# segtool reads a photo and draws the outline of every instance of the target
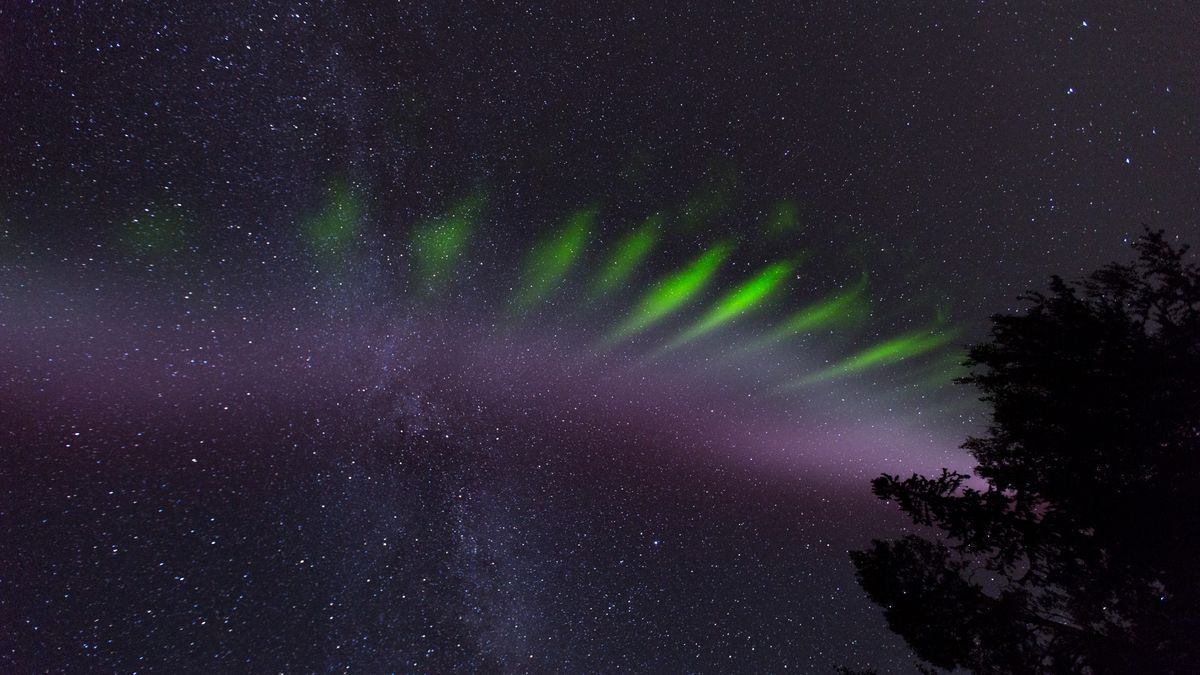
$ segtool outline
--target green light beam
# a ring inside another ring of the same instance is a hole
[[[777,203],[767,221],[764,229],[769,237],[779,237],[798,229],[800,224],[799,209],[795,202],[785,200]]]
[[[485,199],[481,192],[476,192],[456,202],[441,216],[424,222],[415,227],[412,234],[411,247],[419,272],[427,284],[434,285],[445,280],[453,266],[460,258],[483,210]]]
[[[732,208],[735,194],[741,188],[741,179],[732,166],[712,166],[707,178],[677,209],[674,214],[675,223],[685,231],[693,232],[710,225],[717,219],[729,213]]]
[[[944,345],[955,338],[959,332],[956,328],[938,333],[929,327],[912,331],[870,347],[813,374],[793,382],[790,386],[799,387],[824,382],[861,373],[865,371],[889,365],[930,352]]]
[[[649,290],[628,317],[614,329],[607,339],[611,342],[642,331],[681,308],[705,288],[713,275],[732,250],[728,244],[721,243],[711,248],[678,272],[662,279]]]
[[[864,272],[859,280],[849,287],[827,296],[792,314],[781,323],[762,336],[729,353],[730,357],[740,356],[778,344],[790,338],[805,335],[819,329],[827,329],[857,325],[866,319],[870,311],[869,303],[863,294],[867,286],[868,275]]]
[[[760,306],[776,291],[789,275],[795,266],[789,262],[778,262],[767,267],[758,274],[725,294],[715,302],[704,315],[669,343],[666,348],[675,348],[709,333]]]
[[[184,243],[186,226],[189,218],[187,213],[180,203],[165,203],[152,205],[143,209],[141,213],[130,219],[125,228],[124,237],[126,243],[137,255],[164,255],[172,251],[177,251]]]
[[[539,240],[530,251],[522,276],[521,284],[512,302],[513,309],[518,312],[526,311],[550,294],[562,281],[579,256],[586,243],[588,235],[598,216],[598,208],[588,208],[575,211],[560,230]]]
[[[334,257],[345,253],[356,234],[362,209],[360,203],[347,183],[339,181],[330,188],[330,196],[323,210],[318,214],[312,217],[304,224],[303,233],[306,242],[313,251],[325,257]]]
[[[930,391],[954,385],[957,378],[967,376],[971,370],[964,365],[967,359],[967,352],[960,350],[955,350],[942,355],[926,369],[926,376],[917,384],[922,391]]]
[[[602,266],[600,273],[596,276],[592,288],[593,298],[603,297],[624,284],[638,266],[649,254],[658,240],[661,216],[655,215],[650,217],[639,227],[625,236],[616,246],[612,254]]]
[[[844,290],[830,295],[790,315],[779,325],[770,331],[766,337],[766,342],[777,342],[792,336],[803,335],[819,329],[838,327],[856,324],[865,319],[869,309],[869,304],[862,296],[866,288],[868,278],[865,272],[856,283]]]

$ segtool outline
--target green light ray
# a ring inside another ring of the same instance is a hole
[[[691,197],[679,208],[677,214],[678,221],[685,231],[694,231],[718,218],[728,210],[732,200],[727,190],[714,190]]]
[[[757,344],[760,346],[781,341],[790,337],[803,335],[816,330],[857,325],[866,319],[870,311],[870,306],[864,295],[869,277],[864,273],[857,282],[842,291],[829,295],[790,315],[780,324],[774,328]]]
[[[804,386],[858,374],[865,371],[889,365],[930,352],[946,344],[958,335],[959,330],[953,329],[941,332],[934,332],[939,323],[933,326],[911,331],[868,348],[815,373],[793,382],[791,386]]]
[[[722,243],[711,248],[678,272],[662,279],[649,290],[631,313],[608,337],[608,341],[614,341],[642,331],[683,307],[706,287],[712,276],[732,251],[730,245]]]
[[[531,250],[522,274],[520,287],[512,300],[512,308],[518,312],[524,312],[550,294],[562,281],[579,256],[586,243],[589,234],[598,216],[598,208],[588,208],[574,211],[560,230],[539,240]]]
[[[411,245],[419,272],[427,284],[434,285],[444,281],[456,262],[460,259],[481,214],[485,203],[483,192],[476,192],[456,202],[441,216],[419,224],[413,231]]]
[[[667,348],[673,348],[689,342],[709,333],[760,306],[777,290],[790,274],[794,267],[792,262],[778,262],[767,267],[758,274],[725,294],[715,302],[704,315],[669,343]]]
[[[731,165],[712,167],[706,180],[681,203],[675,213],[675,221],[682,230],[693,232],[710,225],[716,220],[728,214],[733,205],[735,195],[741,186],[740,176]]]
[[[346,182],[337,182],[330,188],[328,201],[322,211],[309,219],[303,226],[302,233],[306,243],[314,252],[325,257],[334,257],[345,253],[356,235],[362,210],[361,203]]]
[[[183,245],[189,217],[182,205],[177,203],[166,204],[160,203],[145,208],[126,224],[123,237],[126,244],[138,255],[160,256],[172,251],[177,251]]]
[[[926,391],[952,386],[956,379],[968,375],[970,371],[964,364],[967,358],[967,352],[960,350],[953,350],[942,355],[925,369],[926,375],[918,384],[919,388]]]
[[[594,298],[602,297],[612,292],[625,283],[645,258],[650,254],[659,237],[661,217],[655,214],[649,218],[639,227],[628,234],[618,242],[609,258],[602,266],[592,285],[592,294]]]
[[[778,237],[798,229],[800,222],[798,205],[794,202],[785,200],[777,203],[765,224],[766,234],[771,237]]]

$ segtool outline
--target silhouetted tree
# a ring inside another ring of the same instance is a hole
[[[869,549],[851,553],[862,587],[883,608],[889,625],[930,665],[989,673],[1200,673],[1200,269],[1158,232],[1147,231],[1136,245],[1138,260],[1132,265],[1111,264],[1074,285],[1054,276],[1048,293],[1031,293],[1026,314],[994,316],[990,341],[969,350],[970,374],[961,380],[979,387],[993,411],[987,434],[964,443],[978,463],[973,477],[945,470],[937,477],[883,475],[872,483],[875,494],[898,505],[922,530],[894,541],[874,541]]]

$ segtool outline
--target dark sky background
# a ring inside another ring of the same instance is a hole
[[[986,337],[988,315],[1019,309],[1019,293],[1130,256],[1129,244],[1146,225],[1195,243],[1200,233],[1200,11],[1189,2],[740,3],[496,5],[492,4],[254,3],[7,3],[0,8],[0,537],[0,662],[12,672],[831,672],[836,664],[913,673],[912,658],[855,584],[846,551],[901,532],[905,522],[868,490],[875,474],[970,467],[958,444],[987,421],[970,392],[948,384],[963,345]],[[664,280],[722,244],[730,253],[699,293],[644,330],[613,337]],[[770,263],[795,265],[769,299],[682,347],[671,340]],[[417,232],[471,193],[485,204],[436,278],[423,271]],[[652,250],[609,295],[588,292],[624,236],[651,214],[661,215]],[[543,269],[572,214],[593,207],[598,215],[557,274]],[[780,338],[778,325],[839,295],[852,299],[831,318]]]

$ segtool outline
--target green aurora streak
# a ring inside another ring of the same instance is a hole
[[[601,267],[592,285],[592,298],[599,298],[611,293],[626,282],[638,266],[651,252],[658,239],[662,219],[658,214],[650,217],[639,227],[628,234],[617,243],[611,255]]]
[[[424,222],[415,227],[412,234],[411,247],[419,272],[427,284],[432,285],[443,282],[454,265],[460,258],[483,210],[485,199],[482,192],[476,192],[456,202],[441,216]]]
[[[308,220],[303,227],[303,234],[306,242],[313,251],[324,258],[334,258],[346,253],[357,232],[362,209],[361,203],[347,183],[338,181],[329,190],[330,196],[323,210]]]
[[[180,204],[157,204],[146,208],[135,217],[131,218],[124,231],[124,241],[137,255],[162,255],[183,246],[186,227],[189,220],[188,215]]]
[[[750,311],[762,305],[780,286],[787,278],[795,266],[789,262],[777,262],[764,269],[758,274],[725,294],[699,319],[669,343],[666,348],[674,348],[701,337],[732,321]]]
[[[522,314],[551,295],[578,264],[598,221],[598,207],[586,207],[570,213],[558,229],[539,238],[528,252],[510,303],[510,312]],[[731,241],[717,242],[685,265],[645,288],[625,317],[601,340],[602,347],[647,330],[699,300],[734,250]],[[479,224],[488,199],[482,191],[475,191],[453,202],[441,215],[426,219],[413,228],[409,237],[414,270],[429,288],[446,282],[460,263]],[[694,321],[659,348],[660,352],[688,344],[765,307],[783,289],[792,273],[804,261],[803,254],[766,266],[714,299]],[[938,351],[962,332],[949,325],[941,307],[934,321],[927,326],[876,343],[805,376],[784,383],[783,391],[853,376]],[[861,325],[872,313],[867,293],[868,275],[864,272],[856,282],[791,314],[731,354],[741,354],[811,333]],[[307,247],[325,263],[342,261],[358,235],[364,204],[347,181],[332,182],[322,209],[302,222],[300,232]],[[628,287],[662,239],[665,218],[656,212],[615,242],[592,273],[588,287],[593,301]],[[141,254],[160,253],[180,245],[188,214],[176,204],[149,209],[131,222],[122,235],[126,243]],[[919,368],[919,387],[936,390],[967,371],[961,364],[964,354],[956,349]],[[777,202],[764,234],[777,236],[797,227],[798,209],[794,203]],[[709,204],[697,197],[691,217],[718,211],[722,197]]]
[[[723,243],[711,248],[678,272],[662,279],[646,292],[639,304],[609,336],[608,341],[614,341],[642,331],[681,308],[705,288],[716,271],[732,251],[730,245]]]
[[[870,313],[870,305],[864,295],[868,280],[867,274],[863,273],[859,280],[849,287],[825,297],[793,313],[765,335],[752,341],[737,353],[760,349],[782,342],[793,337],[805,335],[820,329],[829,329],[837,327],[851,327],[862,323]]]
[[[970,373],[970,369],[964,365],[968,356],[965,351],[955,350],[942,355],[926,369],[927,375],[916,384],[923,390],[933,390],[954,385],[957,378],[964,377]]]
[[[799,228],[799,210],[795,202],[785,200],[777,203],[774,208],[765,225],[766,234],[771,237],[780,237]]]
[[[861,373],[865,371],[899,362],[903,360],[931,352],[952,340],[960,333],[957,329],[935,332],[940,323],[933,326],[914,330],[870,347],[813,374],[792,382],[788,388],[800,387],[832,380]]]
[[[586,244],[588,236],[598,217],[598,208],[585,208],[573,212],[560,230],[539,240],[531,250],[522,274],[519,289],[513,298],[512,309],[519,313],[528,311],[532,306],[545,298],[560,284],[576,261]]]

